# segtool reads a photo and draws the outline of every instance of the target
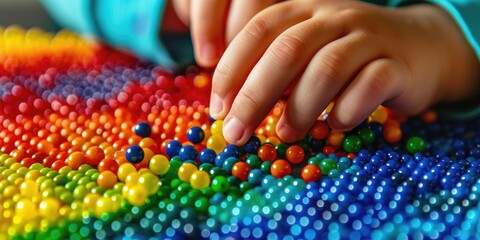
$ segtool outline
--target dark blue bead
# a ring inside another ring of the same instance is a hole
[[[144,152],[142,148],[140,146],[136,145],[131,145],[127,150],[125,156],[128,161],[135,164],[138,163],[142,162],[142,161],[144,158]]]
[[[377,155],[375,155],[370,158],[370,163],[375,166],[378,167],[384,163],[385,162],[385,158],[382,157]]]
[[[253,135],[252,135],[247,142],[243,146],[244,151],[247,153],[252,153],[250,154],[256,153],[261,145],[261,141],[260,140],[257,136]]]
[[[187,130],[187,137],[189,141],[195,144],[201,143],[204,140],[205,134],[202,128],[198,127],[199,126],[195,126],[190,128]]]
[[[372,163],[368,163],[364,165],[363,170],[368,174],[373,174],[377,169]]]
[[[226,155],[226,156],[231,157],[240,158],[241,154],[240,153],[240,149],[236,146],[232,144],[229,144],[223,149],[223,153],[227,154]]]
[[[194,146],[190,145],[186,145],[182,147],[181,147],[179,151],[179,155],[181,160],[184,161],[191,160],[196,161],[198,153],[197,152]]]
[[[215,159],[215,165],[221,167],[222,167],[224,162],[228,157],[228,155],[226,153],[222,152],[218,154]]]
[[[151,133],[151,127],[147,122],[143,121],[135,125],[134,130],[136,135],[137,135],[144,138],[149,137]]]
[[[214,150],[207,148],[206,148],[202,150],[199,155],[199,159],[200,163],[209,163],[213,164],[215,163],[215,159],[217,155],[216,154]]]
[[[179,141],[175,140],[173,140],[168,143],[167,144],[165,149],[168,156],[171,157],[179,155],[179,152],[182,147],[182,145]]]

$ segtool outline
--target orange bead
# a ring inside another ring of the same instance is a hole
[[[98,166],[99,162],[103,160],[105,156],[104,152],[100,147],[96,146],[89,147],[85,154],[86,163],[91,165],[94,166]]]
[[[97,184],[100,186],[108,189],[113,188],[113,187],[118,181],[116,174],[110,171],[103,171],[102,173],[101,171],[97,179]]]
[[[98,165],[98,170],[101,172],[106,171],[110,171],[114,173],[116,173],[118,170],[119,166],[117,162],[113,159],[110,159],[109,158],[101,160],[99,164]]]
[[[345,133],[341,132],[333,131],[331,131],[328,136],[327,139],[327,143],[332,146],[338,149],[338,148],[342,146],[344,138],[345,138]]]
[[[85,157],[83,153],[77,151],[70,154],[66,161],[67,164],[71,169],[76,170],[83,164],[85,163]]]
[[[322,176],[321,168],[314,164],[307,164],[302,170],[301,174],[301,178],[306,182],[315,182],[319,181]]]
[[[390,128],[385,128],[383,132],[383,137],[386,142],[392,144],[397,143],[401,140],[402,136],[402,132],[400,128],[394,127],[388,127]]]
[[[293,145],[289,147],[288,147],[286,151],[286,157],[288,161],[294,164],[295,164],[299,163],[303,161],[305,156],[305,152],[304,152],[303,148],[297,145]]]
[[[158,152],[158,147],[156,141],[151,138],[147,137],[140,140],[139,145],[140,147],[144,148],[148,148],[154,152]]]
[[[288,161],[282,159],[278,159],[273,162],[270,169],[271,175],[277,178],[281,178],[287,175],[291,174],[292,168],[291,170],[291,166]]]
[[[232,176],[234,176],[241,180],[242,181],[246,181],[248,180],[248,176],[251,170],[250,166],[245,162],[238,162],[234,164],[232,168]]]

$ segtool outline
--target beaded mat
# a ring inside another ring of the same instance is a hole
[[[208,113],[211,72],[192,66],[179,73],[170,72],[98,43],[86,40],[68,31],[51,34],[38,29],[25,30],[10,26],[0,33],[0,239],[325,239],[409,239],[464,239],[479,238],[480,148],[479,121],[451,122],[431,111],[406,119],[383,107],[378,108],[362,125],[349,132],[335,132],[330,130],[324,121],[328,115],[327,110],[318,120],[304,139],[292,144],[282,143],[275,134],[275,125],[286,103],[279,101],[245,146],[237,147],[226,143],[222,135],[222,121],[211,119]]]

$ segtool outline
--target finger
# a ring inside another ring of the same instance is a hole
[[[408,68],[403,64],[390,58],[382,58],[372,62],[366,66],[338,98],[329,116],[328,122],[333,129],[337,130],[346,131],[350,130],[368,117],[378,106],[386,101],[394,99],[400,95],[405,87],[404,81],[407,77]]]
[[[358,34],[350,34],[331,43],[322,48],[312,59],[290,96],[285,109],[277,125],[277,133],[284,141],[291,142],[298,140],[303,137],[313,124],[317,118],[332,100],[341,90],[368,62],[373,60],[379,56],[379,48],[374,47],[375,43]]]
[[[225,20],[228,4],[229,1],[223,0],[192,0],[191,4],[190,13],[191,20],[190,21],[191,31],[195,57],[198,64],[204,67],[212,67],[216,65],[221,55],[225,48]]]
[[[278,36],[258,62],[249,75],[238,93],[224,122],[224,136],[226,140],[233,144],[241,145],[246,141],[282,95],[285,90],[305,67],[317,50],[327,43],[337,38],[341,32],[336,28],[328,29],[323,26],[323,31],[319,31],[317,23],[321,21],[310,19],[292,27]]]
[[[309,18],[306,10],[299,7],[295,7],[290,1],[277,5],[273,8],[267,9],[254,17],[245,27],[228,47],[221,59],[215,70],[212,81],[212,90],[210,102],[210,113],[213,118],[218,119],[222,119],[226,116],[235,97],[249,73],[276,37],[288,28],[296,24]]]
[[[264,0],[260,1],[256,0],[232,0],[230,5],[230,9],[227,20],[226,31],[226,41],[228,45],[232,40],[240,31],[247,23],[253,17],[262,10],[276,2],[276,0]]]
[[[174,9],[177,16],[185,25],[189,26],[190,24],[190,0],[174,0],[170,1],[172,4]]]

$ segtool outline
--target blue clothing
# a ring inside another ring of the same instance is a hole
[[[63,26],[84,34],[94,35],[117,47],[127,50],[146,60],[154,62],[166,68],[175,69],[186,66],[194,61],[192,44],[189,33],[173,35],[160,34],[161,21],[167,0],[45,0],[41,0],[55,20]],[[457,23],[480,60],[480,0],[365,0],[363,1],[394,8],[409,4],[422,3],[435,4],[447,11]],[[480,107],[476,106],[465,110],[461,110],[453,115],[463,118],[480,115]]]

